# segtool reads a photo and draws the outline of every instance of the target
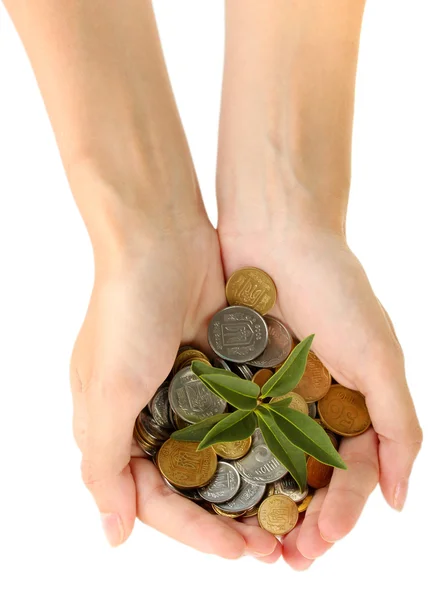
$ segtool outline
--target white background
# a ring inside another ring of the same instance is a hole
[[[439,357],[440,319],[439,270],[440,248],[439,217],[440,61],[439,8],[437,1],[369,0],[365,16],[359,66],[354,137],[353,180],[348,223],[349,242],[365,265],[377,294],[391,315],[407,357],[407,373],[425,434],[425,444],[414,469],[407,506],[401,515],[389,509],[376,489],[355,531],[301,575],[292,571],[280,560],[276,565],[264,565],[249,558],[229,562],[200,554],[138,523],[130,540],[116,551],[106,546],[95,507],[79,478],[79,456],[72,437],[68,366],[71,348],[86,309],[93,276],[90,245],[67,184],[52,133],[29,63],[4,9],[0,7],[0,399],[0,458],[1,462],[0,525],[0,597],[6,600],[42,597],[46,599],[151,597],[210,598],[267,597],[272,593],[287,597],[363,598],[416,597],[431,587],[429,598],[438,597],[439,459]],[[157,0],[156,9],[170,72],[210,215],[215,218],[214,176],[223,44],[223,7],[221,1]]]

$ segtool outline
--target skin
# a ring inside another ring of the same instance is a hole
[[[411,467],[422,438],[406,383],[401,350],[388,317],[372,291],[366,275],[345,241],[345,215],[349,189],[354,83],[363,1],[334,0],[330,15],[326,4],[316,0],[291,2],[277,0],[277,11],[269,0],[226,2],[226,50],[218,165],[219,236],[206,217],[188,147],[171,90],[150,2],[143,0],[94,0],[8,0],[4,1],[28,52],[53,126],[71,188],[90,235],[95,261],[95,281],[87,314],[74,347],[71,364],[75,438],[83,454],[82,477],[97,503],[109,542],[116,546],[128,538],[136,518],[195,549],[233,559],[248,553],[269,564],[282,556],[294,569],[304,569],[353,527],[369,494],[379,479],[387,501],[396,508],[402,508]],[[235,521],[206,511],[168,490],[152,463],[145,459],[131,439],[135,418],[169,372],[180,343],[206,346],[206,326],[212,314],[224,305],[224,276],[247,264],[265,269],[277,283],[278,301],[275,312],[300,338],[315,332],[314,350],[340,382],[365,393],[374,428],[357,438],[344,440],[340,451],[350,469],[334,473],[329,489],[318,491],[302,523],[281,542],[260,528],[255,517]]]

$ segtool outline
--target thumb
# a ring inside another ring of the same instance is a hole
[[[139,404],[139,395],[136,403],[127,392],[119,393],[121,386],[94,384],[84,391],[74,391],[74,436],[82,453],[81,472],[84,483],[93,496],[100,512],[104,531],[110,544],[116,546],[124,542],[132,531],[136,515],[136,490],[130,467],[131,448],[134,422],[136,417],[130,407]]]
[[[382,356],[379,367],[371,373],[364,388],[368,408],[374,428],[379,438],[380,483],[382,492],[390,506],[398,510],[402,509],[406,498],[409,479],[414,461],[420,449],[423,435],[406,380],[403,362],[403,357],[397,357],[391,349]]]

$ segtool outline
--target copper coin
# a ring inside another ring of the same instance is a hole
[[[255,383],[261,388],[262,388],[264,384],[268,381],[273,374],[273,372],[269,369],[264,368],[259,370],[253,375],[252,380]]]
[[[308,415],[308,407],[306,402],[298,393],[290,392],[282,396],[272,398],[269,403],[275,403],[286,398],[290,397],[291,401],[289,405],[289,408],[296,410],[304,414]]]
[[[333,467],[324,464],[320,462],[313,457],[309,456],[307,459],[307,484],[313,488],[317,489],[322,488],[329,484],[333,473]]]
[[[310,504],[312,499],[313,499],[313,494],[308,494],[304,500],[299,504],[298,505],[298,512],[300,513],[305,512]]]
[[[359,392],[344,387],[338,384],[332,386],[324,398],[320,399],[318,403],[318,409],[321,419],[326,427],[331,430],[340,435],[349,437],[358,435],[366,431],[371,424],[370,417],[366,405],[364,396]]]
[[[251,446],[253,438],[249,437],[243,440],[231,442],[221,442],[213,445],[212,447],[218,456],[228,460],[233,460],[241,458],[248,452]]]
[[[276,303],[276,288],[274,283],[270,276],[260,269],[253,267],[247,267],[238,270],[233,273],[226,284],[226,295],[229,305],[234,306],[245,306],[253,309],[263,315],[270,311]]]
[[[193,442],[181,441],[170,438],[161,447],[158,453],[157,462],[158,467],[162,475],[174,485],[183,488],[189,488],[200,487],[206,485],[214,475],[217,467],[217,456],[212,447],[197,452],[198,442]]]
[[[185,366],[190,365],[193,360],[199,360],[208,364],[210,364],[208,359],[206,355],[202,352],[193,348],[184,347],[185,349],[179,352],[175,360],[173,367],[173,374],[174,374]]]
[[[307,402],[313,402],[318,400],[324,396],[329,390],[331,383],[331,376],[328,370],[319,359],[314,352],[310,351],[308,356],[304,374],[294,391],[301,395]]]
[[[297,524],[299,514],[296,503],[288,496],[280,494],[274,494],[266,498],[261,504],[258,511],[258,520],[261,527],[266,530],[275,535],[284,535],[290,532]]]

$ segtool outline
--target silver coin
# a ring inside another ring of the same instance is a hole
[[[232,372],[232,370],[231,368],[226,361],[221,358],[217,357],[215,357],[212,362],[212,363],[214,367],[226,370]]]
[[[169,412],[168,385],[164,385],[159,388],[149,404],[150,411],[156,423],[162,427],[167,428],[173,428],[173,425],[170,419]]]
[[[235,363],[245,363],[254,359],[264,351],[268,342],[268,329],[266,323],[261,315],[252,309],[246,307],[230,306],[216,313],[210,322],[208,329],[208,340],[214,352],[220,357]]]
[[[312,403],[308,403],[308,413],[311,418],[315,419],[317,415],[317,402],[310,402]]]
[[[288,356],[292,349],[292,337],[286,327],[278,320],[270,316],[264,316],[268,329],[268,343],[266,348],[263,353],[253,360],[248,361],[250,365],[261,368],[271,368],[276,366],[283,362]]]
[[[201,497],[206,500],[214,503],[225,502],[233,498],[239,490],[241,480],[238,472],[232,464],[219,460],[216,472],[210,482],[205,486],[198,488],[198,492]]]
[[[222,503],[215,503],[217,507],[226,512],[240,512],[252,508],[260,501],[264,494],[266,489],[266,485],[259,483],[253,483],[241,478],[240,486],[236,495],[229,501]]]
[[[299,487],[295,481],[289,473],[278,481],[274,482],[275,490],[275,494],[283,494],[289,496],[293,501],[298,503],[303,501],[309,493],[307,485],[302,493],[299,488]]]
[[[167,486],[176,493],[184,497],[197,502],[201,502],[203,500],[198,493],[197,489],[180,489],[176,487],[164,477],[162,476],[163,481]]]
[[[270,451],[264,441],[256,445],[253,445],[248,453],[242,458],[233,462],[240,475],[247,480],[254,483],[263,483],[265,484],[275,482],[286,474],[287,470]]]
[[[260,444],[265,444],[265,441],[262,433],[260,428],[258,427],[257,427],[252,435],[252,447],[256,446]]]
[[[151,437],[160,442],[162,442],[168,439],[170,435],[170,431],[162,427],[156,423],[152,416],[148,415],[146,412],[142,411],[139,416],[139,421],[141,426]]]
[[[247,365],[243,364],[237,364],[237,369],[243,378],[248,380],[252,380],[253,374],[251,370]]]
[[[190,423],[196,423],[210,416],[224,412],[226,408],[226,402],[209,390],[197,376],[192,371],[190,366],[178,371],[172,380],[169,389],[169,401],[172,408],[177,415],[182,419]]]

